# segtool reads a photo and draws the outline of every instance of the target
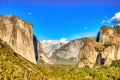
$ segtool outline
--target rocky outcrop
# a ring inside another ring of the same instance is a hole
[[[0,38],[4,41],[8,43],[14,51],[22,56],[28,60],[34,63],[36,63],[36,61],[41,53],[42,50],[41,45],[38,40],[34,37],[33,36],[32,24],[29,23],[20,19],[20,18],[13,16],[0,16]]]
[[[88,66],[92,68],[93,67],[95,67],[101,65],[101,64],[109,66],[112,62],[114,60],[119,60],[120,58],[120,33],[119,29],[120,31],[120,26],[116,26],[113,28],[107,26],[103,26],[100,31],[97,37],[97,40],[96,41],[89,38],[86,38],[86,39],[83,45],[80,49],[78,64],[77,63],[78,67],[83,67]]]
[[[83,45],[80,49],[79,57],[78,60],[79,58],[78,63],[78,67],[86,67],[84,66],[94,67],[95,64],[99,62],[97,61],[96,63],[97,55],[98,57],[98,53],[97,50],[99,46],[100,48],[100,44],[95,41],[94,39],[90,38],[85,38],[84,44]]]
[[[49,57],[51,57],[54,52],[56,52],[56,50],[60,48],[67,43],[68,43],[67,39],[66,38],[62,38],[59,40],[43,40],[41,41],[43,50],[47,55]]]
[[[105,64],[106,65],[110,65],[111,64],[113,60],[117,60],[120,59],[120,26],[115,25],[114,28],[110,28],[110,27],[103,26],[100,31],[100,37],[99,35],[100,40],[99,44],[100,43],[101,45],[102,43],[105,48],[102,52],[102,58],[105,59],[106,59]]]
[[[78,58],[77,57],[79,53],[79,49],[83,46],[84,42],[85,39],[83,38],[84,39],[80,39],[74,40],[64,45],[60,48],[58,49],[53,53],[52,52],[52,56],[50,58],[53,63],[62,64],[75,64],[76,63]]]
[[[99,40],[100,43],[103,44],[115,44],[120,43],[120,33],[119,28],[120,30],[119,26],[116,26],[113,28],[107,26],[103,26],[100,31]]]
[[[48,55],[46,56],[51,57],[54,52],[58,49],[62,47],[64,44],[62,45],[61,46],[59,42],[59,44],[55,44],[43,43],[42,45],[43,51]]]
[[[120,43],[116,43],[118,44],[111,45],[104,49],[102,53],[102,57],[105,61],[104,65],[105,65],[109,66],[112,62],[114,60],[119,60],[120,58]]]

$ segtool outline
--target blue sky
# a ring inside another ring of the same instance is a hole
[[[14,15],[19,17],[33,24],[34,32],[34,33],[40,41],[41,40],[58,40],[61,38],[66,38],[69,40],[71,40],[83,37],[90,36],[96,36],[98,31],[100,30],[100,27],[104,25],[113,26],[113,23],[109,23],[108,20],[110,20],[115,14],[116,13],[120,12],[120,1],[118,0],[23,0],[19,1],[15,0],[2,0],[0,4],[0,15]]]

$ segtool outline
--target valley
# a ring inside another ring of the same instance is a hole
[[[120,80],[120,34],[119,29],[120,31],[120,26],[116,25],[113,27],[106,26],[102,26],[96,38],[94,37],[89,37],[73,40],[59,47],[50,45],[44,46],[43,50],[42,45],[40,42],[35,36],[32,31],[32,25],[29,23],[17,17],[13,16],[1,16],[0,19],[0,71],[0,80]],[[49,52],[50,49],[54,49],[50,52],[51,53],[45,53],[44,49],[47,52]],[[48,55],[51,54],[51,56]]]

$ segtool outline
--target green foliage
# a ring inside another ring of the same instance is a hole
[[[104,51],[105,47],[100,45],[94,47],[97,52],[101,52]]]
[[[50,75],[48,75],[51,71],[46,67],[34,64],[28,61],[16,53],[14,53],[14,51],[8,46],[10,45],[8,45],[4,42],[0,41],[0,47],[1,45],[0,50],[0,80],[14,80],[12,79],[21,80],[43,80],[41,79],[45,80],[46,78],[46,80],[50,79]]]
[[[51,68],[53,71],[53,73],[52,73],[54,76],[54,80],[115,80],[120,79],[120,73],[119,75],[120,68],[108,68],[110,67],[106,68],[99,68],[95,69],[97,68],[92,69],[88,68],[76,68],[72,66],[66,66],[56,65],[58,66],[54,66]]]
[[[113,45],[111,44],[108,42],[102,46],[96,46],[94,47],[97,52],[101,52],[105,50],[104,49],[108,48],[108,47]]]
[[[120,26],[119,25],[115,25],[114,28],[115,32],[119,34],[120,34]]]
[[[120,69],[120,60],[116,60],[111,62],[113,63],[109,66],[114,67],[119,67]]]
[[[113,46],[111,45],[113,44],[107,43],[103,45],[106,49],[107,48],[110,46]]]
[[[3,46],[1,47],[0,48],[0,80],[120,80],[120,73],[119,75],[120,69],[120,61],[113,61],[113,64],[109,67],[102,66],[98,68],[96,68],[90,69],[90,68],[86,66],[85,68],[78,68],[74,65],[50,65],[42,64],[37,64],[37,65],[30,62],[25,59],[19,55],[15,53],[14,52],[8,45],[3,42],[0,41],[0,46]]]

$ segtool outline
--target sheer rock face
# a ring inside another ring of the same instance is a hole
[[[84,66],[94,67],[98,66],[102,64],[109,66],[112,62],[113,60],[117,60],[120,59],[120,26],[116,26],[113,28],[107,26],[103,26],[100,31],[99,36],[96,37],[100,40],[96,40],[99,42],[97,42],[89,38],[86,38],[86,39],[83,45],[80,49],[79,58],[78,64],[76,64],[80,67],[86,67]]]
[[[20,54],[20,55],[24,57],[30,61],[34,63],[36,63],[35,55],[34,53],[33,38],[32,25],[16,17],[12,16],[5,16],[3,17],[4,16],[0,17],[0,38],[4,41],[5,41],[12,47],[15,52]]]
[[[85,38],[84,44],[83,45],[80,49],[79,58],[78,63],[78,67],[86,67],[84,66],[94,67],[94,66],[96,62],[96,60],[98,53],[95,48],[96,46],[100,46],[99,45],[94,39],[90,38]]]
[[[109,46],[103,50],[102,54],[102,58],[106,60],[105,61],[104,65],[105,65],[109,66],[112,62],[114,60],[119,60],[120,58],[120,43],[116,44]]]
[[[42,46],[39,40],[37,40],[37,39],[34,35],[34,44],[36,51],[35,49],[36,57],[37,61],[41,60],[45,62],[46,63],[52,64],[52,63],[48,58],[44,52],[42,48]],[[35,42],[36,42],[36,43],[35,44]]]
[[[77,61],[78,57],[76,56],[78,56],[80,47],[82,47],[84,42],[84,38],[82,39],[74,40],[64,45],[60,48],[55,51],[51,56],[50,58],[53,63],[66,64],[75,64]]]
[[[40,43],[35,36],[33,36],[32,26],[31,24],[20,19],[14,16],[0,16],[0,38],[4,41],[8,43],[14,51],[22,56],[28,60],[34,63],[36,63],[36,60],[38,60],[40,55],[45,53],[42,52],[41,44]]]
[[[108,26],[103,26],[100,31],[100,37],[99,35],[100,41],[99,43],[104,45],[105,47],[105,48],[102,53],[103,56],[102,57],[106,59],[105,64],[106,65],[110,65],[112,62],[112,60],[116,60],[120,59],[120,26],[114,26],[114,28],[106,27]]]

